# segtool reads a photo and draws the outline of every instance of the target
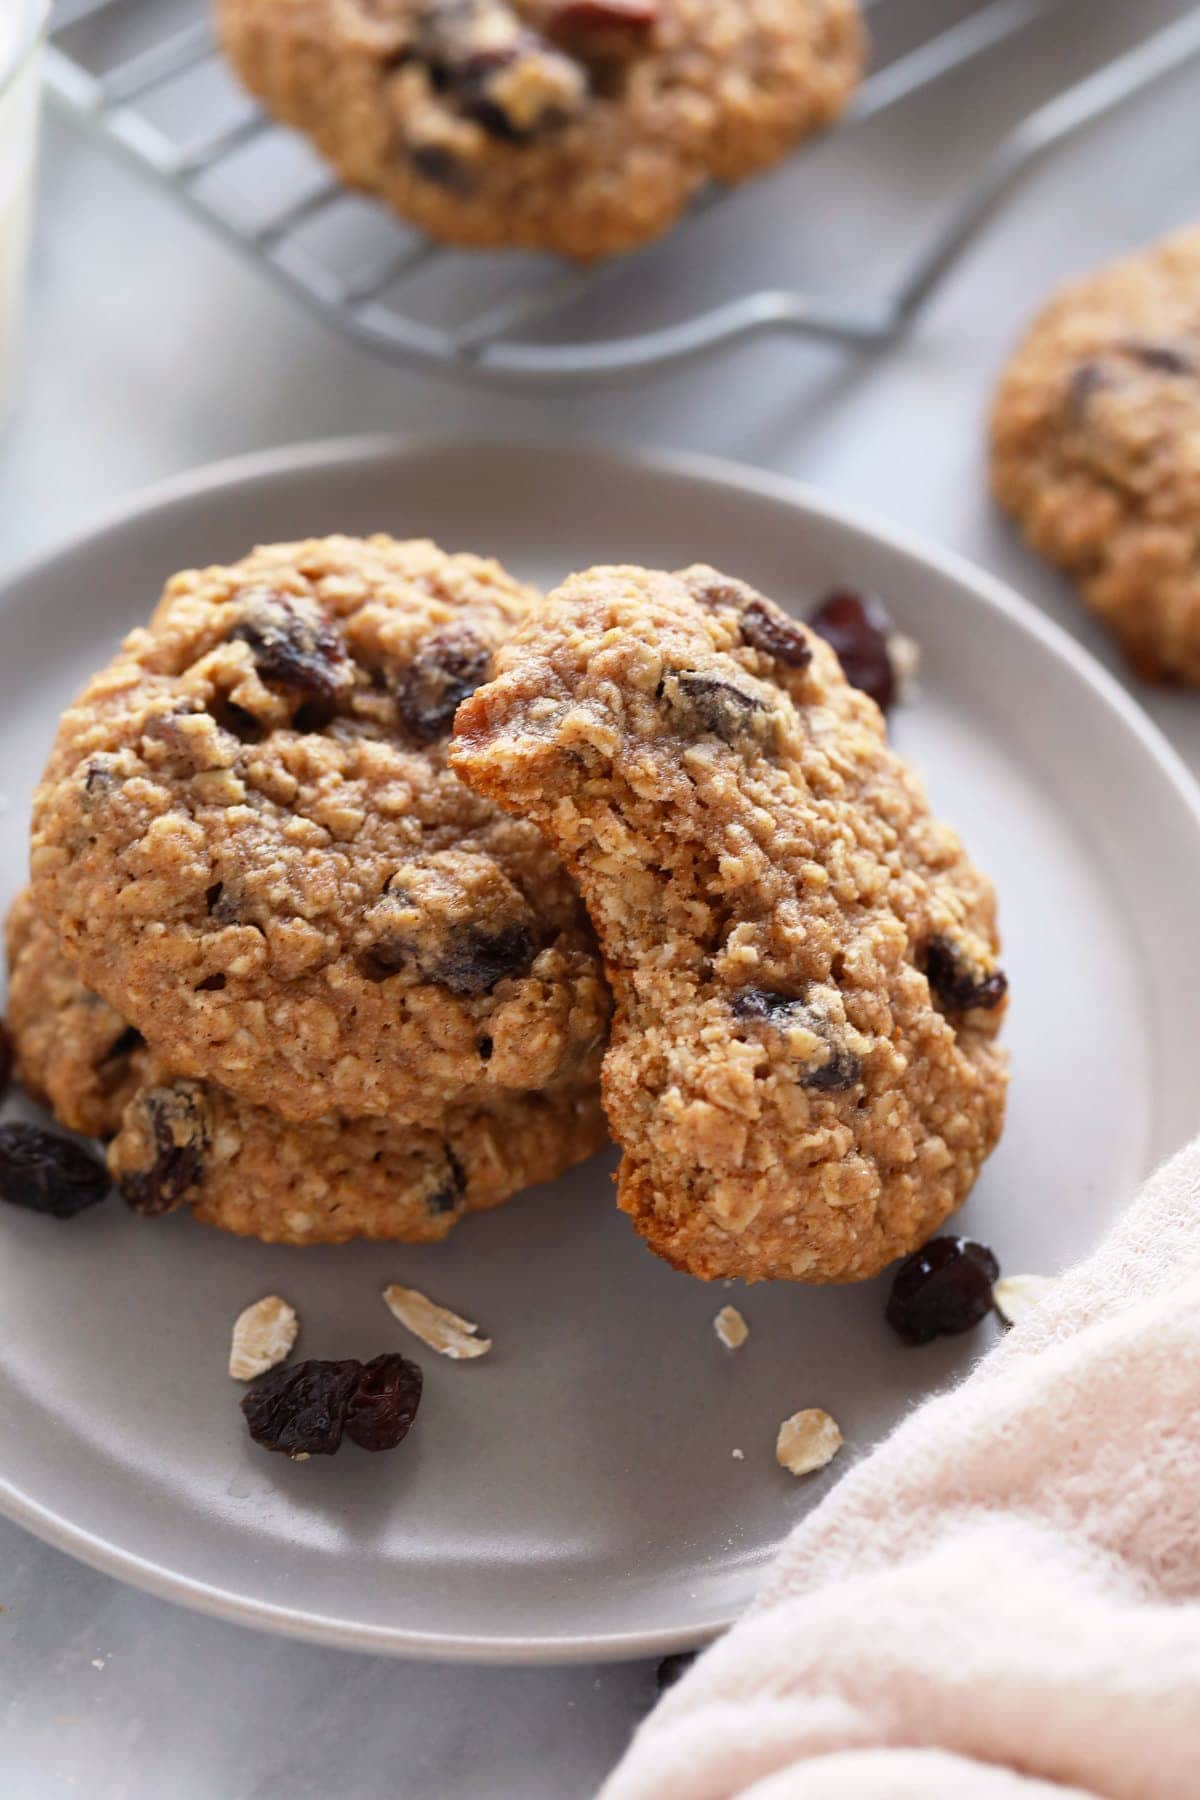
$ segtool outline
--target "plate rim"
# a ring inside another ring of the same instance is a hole
[[[962,555],[798,479],[708,454],[671,450],[643,451],[613,440],[575,441],[525,435],[463,434],[428,435],[416,432],[364,434],[307,440],[220,459],[151,484],[90,516],[78,528],[0,570],[0,617],[17,590],[91,543],[206,494],[315,469],[362,465],[406,464],[429,457],[547,455],[585,465],[612,464],[644,473],[713,485],[780,506],[800,517],[818,517],[932,570],[1029,638],[1093,692],[1135,738],[1190,815],[1200,840],[1200,786],[1161,729],[1084,644],[1005,582]],[[181,1573],[77,1525],[0,1474],[0,1514],[60,1551],[109,1576],[163,1599],[232,1623],[319,1645],[398,1657],[507,1666],[654,1657],[705,1642],[729,1626],[737,1612],[722,1612],[689,1627],[553,1634],[489,1635],[416,1631],[401,1625],[378,1625],[259,1599]]]

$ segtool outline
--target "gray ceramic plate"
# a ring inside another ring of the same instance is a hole
[[[231,1619],[366,1650],[511,1661],[655,1653],[702,1639],[742,1609],[787,1528],[916,1400],[963,1369],[993,1333],[905,1352],[883,1325],[884,1284],[843,1290],[709,1288],[670,1271],[642,1248],[614,1208],[605,1160],[464,1227],[444,1246],[292,1251],[230,1240],[179,1217],[144,1223],[112,1203],[65,1226],[9,1210],[0,1222],[0,1509],[57,1545],[118,1576]],[[925,652],[920,699],[897,715],[893,733],[998,885],[1013,1000],[1008,1034],[1015,1070],[1007,1133],[961,1219],[1014,1272],[1053,1272],[1089,1248],[1147,1168],[1192,1131],[1200,1076],[1200,964],[1194,954],[1194,895],[1200,891],[1200,812],[1183,767],[1128,699],[1073,642],[992,581],[945,555],[902,542],[779,480],[708,464],[574,451],[355,441],[256,457],[174,483],[13,578],[0,599],[2,898],[21,881],[29,797],[62,707],[179,566],[238,557],[253,542],[336,530],[434,535],[449,547],[486,550],[543,583],[594,560],[713,561],[799,608],[836,582],[878,589]],[[290,1465],[249,1445],[225,1368],[230,1322],[247,1301],[278,1290],[299,1308],[307,1355],[370,1355],[406,1342],[377,1297],[391,1279],[419,1286],[486,1325],[497,1348],[478,1364],[450,1364],[428,1354],[421,1421],[401,1452]],[[848,1447],[828,1474],[799,1483],[774,1464],[778,1420],[807,1405],[826,1406],[842,1423]],[[737,1355],[720,1348],[710,1322],[725,1300],[742,1304],[752,1336]]]

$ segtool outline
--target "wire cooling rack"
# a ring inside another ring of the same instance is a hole
[[[970,125],[991,120],[1001,64],[1021,95],[1037,94],[1042,35],[1055,32],[1068,43],[1076,78],[1005,120],[969,167],[955,168],[916,247],[905,245],[892,281],[873,298],[844,269],[842,289],[823,293],[775,277],[770,250],[795,200],[776,187],[770,219],[754,208],[762,229],[723,252],[709,229],[713,214],[731,216],[774,175],[734,191],[710,188],[664,243],[587,270],[542,257],[458,253],[404,228],[380,207],[347,193],[299,139],[277,127],[239,92],[222,63],[203,0],[59,0],[52,17],[46,71],[52,96],[270,277],[345,336],[383,356],[473,377],[523,382],[612,379],[666,368],[760,334],[794,334],[860,347],[883,346],[902,335],[1000,202],[1048,151],[1200,55],[1200,8],[1100,7],[1085,0],[866,0],[874,47],[873,68],[841,125],[790,160],[811,176],[796,230],[825,231],[820,180],[827,145],[859,161],[857,178],[867,188],[879,185],[872,130],[886,114],[920,128],[922,109],[950,89]],[[705,258],[732,264],[736,291],[701,300]],[[1120,30],[1098,30],[1098,15],[1116,12]],[[611,334],[613,318],[631,323]]]

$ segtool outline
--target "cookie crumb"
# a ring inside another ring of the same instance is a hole
[[[298,1316],[290,1304],[277,1295],[269,1295],[246,1307],[236,1320],[233,1329],[229,1361],[229,1374],[235,1380],[250,1381],[272,1369],[285,1360],[295,1345],[299,1331]]]
[[[715,1316],[713,1324],[715,1333],[722,1344],[729,1350],[736,1350],[745,1343],[749,1335],[749,1327],[739,1310],[730,1305],[725,1305]]]
[[[895,677],[896,703],[908,704],[916,697],[921,660],[921,650],[917,641],[901,632],[895,631],[888,635],[887,646]]]
[[[798,1476],[819,1470],[830,1462],[842,1445],[843,1436],[835,1420],[822,1409],[805,1409],[794,1414],[781,1424],[777,1438],[776,1456],[780,1465]]]
[[[492,1349],[492,1339],[478,1335],[478,1325],[439,1305],[417,1290],[391,1283],[384,1291],[383,1299],[395,1318],[431,1349],[454,1360],[480,1357]]]
[[[1055,1285],[1053,1278],[1036,1275],[1018,1275],[1003,1278],[995,1282],[992,1292],[995,1309],[1005,1323],[1011,1327],[1038,1305]]]

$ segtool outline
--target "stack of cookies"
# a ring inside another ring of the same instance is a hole
[[[553,1176],[595,1151],[606,1137],[596,1085],[611,1005],[593,934],[575,890],[541,833],[467,790],[446,766],[455,706],[489,673],[494,653],[537,599],[494,563],[416,543],[336,538],[257,550],[237,566],[186,573],[171,581],[147,629],[135,631],[65,715],[34,809],[31,887],[9,916],[10,1024],[20,1078],[66,1125],[109,1140],[109,1169],[131,1205],[151,1215],[190,1203],[199,1218],[233,1231],[291,1243],[335,1242],[361,1236],[419,1241],[442,1239],[461,1216]]]
[[[206,1221],[271,1240],[440,1239],[460,1216],[561,1171],[600,1146],[606,1122],[623,1149],[618,1201],[655,1252],[698,1277],[861,1280],[923,1243],[963,1201],[1001,1130],[1007,1069],[996,1039],[1006,1003],[992,890],[888,743],[880,707],[848,682],[831,646],[751,588],[702,566],[673,575],[626,566],[588,570],[543,600],[489,562],[416,543],[336,538],[257,550],[236,566],[184,574],[64,717],[34,811],[31,888],[10,916],[11,1021],[21,1077],[70,1126],[109,1139],[109,1168],[132,1206],[153,1215],[187,1202]]]

